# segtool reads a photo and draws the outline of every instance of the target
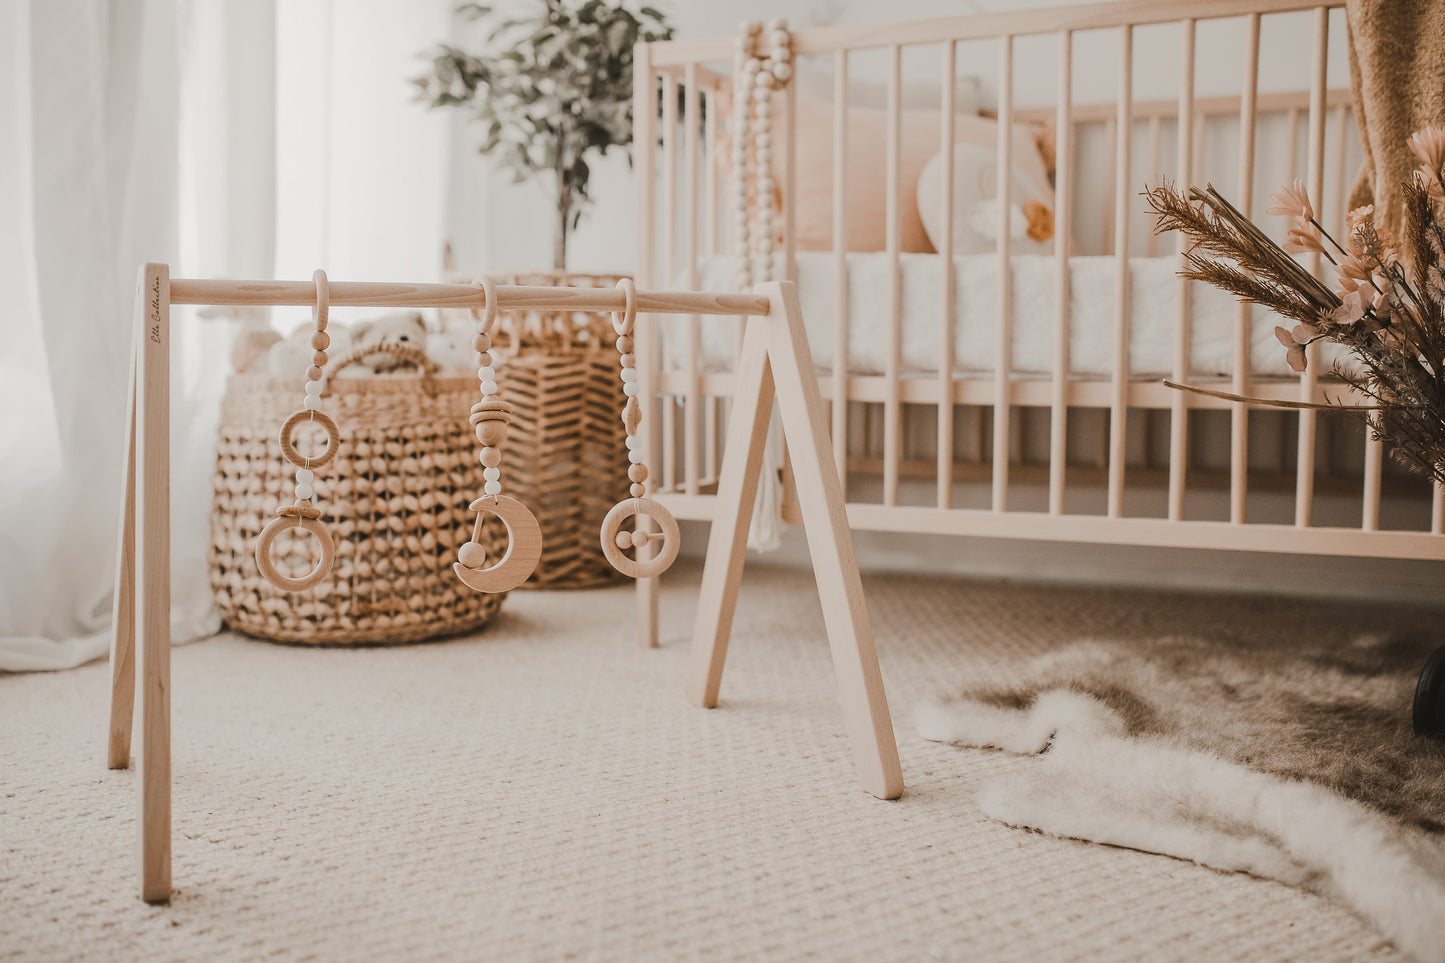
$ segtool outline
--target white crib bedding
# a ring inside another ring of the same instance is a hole
[[[1133,380],[1168,377],[1173,369],[1181,287],[1176,275],[1178,260],[1173,256],[1131,259],[1129,375]],[[1117,260],[1109,256],[1077,256],[1070,259],[1070,375],[1099,378],[1112,376],[1117,318]],[[1043,377],[1052,375],[1057,307],[1057,262],[1049,255],[1012,256],[1012,376]],[[992,254],[955,257],[955,375],[993,375],[998,315],[998,257]],[[887,369],[890,306],[889,257],[885,252],[848,253],[848,367],[854,374],[881,374]],[[941,258],[931,254],[901,254],[901,361],[904,374],[937,372],[941,309]],[[1232,376],[1239,307],[1230,295],[1197,282],[1191,285],[1192,326],[1190,378]],[[800,302],[816,366],[823,372],[830,370],[833,358],[836,259],[832,252],[796,252]],[[1293,377],[1272,330],[1280,318],[1256,308],[1251,321],[1251,377]],[[700,367],[710,371],[730,369],[738,330],[734,319],[708,317],[700,319]],[[697,288],[704,290],[731,290],[734,276],[733,258],[720,255],[701,260]],[[668,368],[685,368],[685,338],[681,324],[659,325]]]

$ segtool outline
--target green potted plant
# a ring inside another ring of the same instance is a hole
[[[554,268],[564,272],[568,237],[589,203],[590,162],[613,146],[628,148],[632,139],[633,48],[636,43],[670,39],[672,30],[658,10],[644,6],[633,12],[614,0],[535,0],[535,15],[502,17],[491,7],[469,2],[457,8],[468,19],[491,22],[483,48],[474,54],[443,43],[431,53],[431,70],[413,79],[420,99],[432,107],[466,108],[485,130],[479,153],[493,157],[520,182],[539,175],[555,179]]]

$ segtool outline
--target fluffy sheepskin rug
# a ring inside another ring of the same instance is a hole
[[[1316,891],[1343,902],[1417,960],[1445,962],[1445,744],[1412,735],[1409,713],[1414,683],[1428,646],[1419,641],[1366,638],[1349,647],[1315,651],[1237,651],[1195,640],[1167,639],[1144,646],[1086,642],[1037,659],[1026,668],[1022,688],[972,691],[920,706],[915,722],[927,739],[1032,756],[1029,766],[984,788],[979,802],[989,818],[1037,831],[1175,856],[1225,871],[1242,871]]]

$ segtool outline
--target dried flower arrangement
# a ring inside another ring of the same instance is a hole
[[[1333,374],[1374,403],[1364,405],[1316,404],[1248,398],[1186,386],[1171,386],[1253,403],[1282,407],[1354,408],[1369,411],[1370,429],[1395,459],[1445,485],[1445,232],[1445,129],[1432,127],[1413,134],[1408,145],[1422,163],[1405,185],[1402,238],[1377,223],[1372,206],[1349,212],[1345,245],[1322,228],[1300,180],[1270,197],[1276,204],[1266,212],[1292,218],[1284,244],[1277,244],[1210,186],[1183,191],[1166,184],[1145,192],[1156,218],[1156,234],[1178,229],[1190,241],[1181,277],[1206,282],[1296,322],[1293,328],[1274,328],[1293,370],[1307,370],[1307,346],[1318,341],[1337,343],[1347,349],[1355,365],[1335,364]],[[1290,255],[1300,253],[1322,254],[1333,266],[1339,290],[1332,291]]]

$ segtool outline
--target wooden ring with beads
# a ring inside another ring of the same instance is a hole
[[[541,557],[543,540],[539,523],[523,503],[508,495],[485,495],[471,502],[469,509],[479,513],[475,521],[472,540],[479,543],[484,512],[493,515],[502,521],[508,532],[507,550],[500,560],[483,568],[471,568],[460,561],[453,563],[453,570],[463,584],[478,592],[493,594],[509,591],[519,586],[532,575]]]
[[[294,515],[287,513],[272,520],[263,530],[256,545],[255,556],[258,568],[265,579],[281,591],[303,591],[315,585],[329,574],[335,558],[335,545],[326,527],[319,519],[300,515]],[[284,529],[300,527],[314,536],[319,544],[322,556],[309,573],[298,578],[285,577],[276,569],[271,558],[271,551],[274,540]]]
[[[614,505],[603,520],[601,528],[601,543],[604,554],[616,570],[627,576],[635,578],[649,578],[659,576],[668,569],[678,556],[681,545],[680,531],[676,519],[668,509],[652,499],[642,497],[626,499]],[[623,521],[632,516],[646,516],[656,522],[662,529],[661,535],[648,535],[645,540],[638,540],[636,532],[631,543],[640,549],[660,537],[663,543],[661,550],[655,557],[644,560],[629,559],[618,545],[617,540]]]
[[[325,466],[333,460],[339,447],[340,439],[339,430],[336,424],[329,416],[318,410],[308,409],[300,409],[292,414],[283,424],[280,433],[280,440],[283,456],[292,464],[302,468],[317,469]],[[299,424],[308,420],[324,429],[329,437],[327,447],[318,455],[308,458],[299,454],[292,441],[292,433]]]
[[[484,294],[485,302],[480,312],[474,308],[469,311],[480,325],[479,332],[491,337],[498,319],[498,309],[495,285],[488,279],[474,277],[471,283],[473,287],[479,288]]]
[[[313,275],[313,280],[316,286],[316,300],[313,321],[316,332],[324,332],[328,323],[329,311],[329,284],[325,270],[317,269]]]
[[[636,293],[635,282],[629,278],[623,278],[617,282],[616,287],[623,290],[625,298],[625,308],[620,321],[617,312],[611,312],[611,324],[617,336],[630,336],[634,330],[636,313]]]

